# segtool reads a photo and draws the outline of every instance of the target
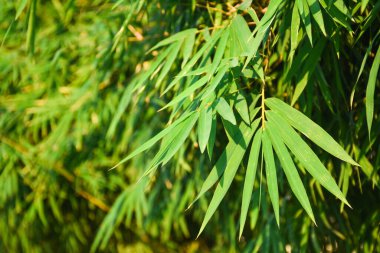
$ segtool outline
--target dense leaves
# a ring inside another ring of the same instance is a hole
[[[247,252],[319,251],[380,252],[379,170],[380,166],[379,120],[380,2],[373,0],[351,1],[336,0],[252,1],[52,1],[22,0],[1,2],[0,15],[0,130],[0,230],[0,252],[73,252],[92,251],[172,252],[242,251]]]

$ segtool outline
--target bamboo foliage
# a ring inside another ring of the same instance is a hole
[[[372,0],[354,1],[294,0],[208,2],[204,1],[122,1],[53,1],[48,3],[32,0],[4,4],[0,13],[1,43],[0,79],[4,85],[0,88],[1,163],[0,186],[2,190],[0,226],[9,232],[2,235],[1,250],[51,252],[56,244],[62,245],[62,251],[178,251],[198,247],[199,251],[220,250],[255,252],[279,252],[288,247],[295,251],[358,250],[368,252],[379,250],[379,217],[379,114],[378,110],[380,3]],[[361,221],[360,211],[365,213],[366,221]],[[189,247],[183,240],[192,240]],[[361,194],[368,196],[365,202]]]

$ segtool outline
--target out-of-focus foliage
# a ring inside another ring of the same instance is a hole
[[[122,0],[118,1],[0,0],[0,232],[0,251],[11,252],[118,252],[226,252],[340,251],[380,252],[380,204],[379,177],[380,159],[379,80],[380,48],[380,2],[375,0],[335,0],[207,1],[160,1]]]

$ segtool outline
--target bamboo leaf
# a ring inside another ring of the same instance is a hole
[[[247,167],[247,171],[245,177],[244,186],[243,190],[242,203],[240,217],[240,223],[239,238],[241,238],[247,215],[249,206],[251,199],[257,168],[261,144],[262,131],[261,129],[256,132],[253,140],[250,153]]]
[[[236,125],[236,120],[233,112],[230,106],[225,99],[221,97],[220,99],[219,97],[216,107],[216,111],[226,120],[230,122],[234,125]]]
[[[366,90],[366,116],[369,136],[370,136],[373,118],[374,110],[374,94],[376,82],[380,64],[380,47],[378,47],[377,52],[374,59],[370,72],[369,78]]]
[[[236,98],[234,106],[237,111],[244,121],[245,122],[248,124],[250,124],[250,120],[248,106],[246,100],[243,95],[242,95],[239,93]]]
[[[318,0],[307,0],[308,6],[309,4],[310,11],[314,19],[318,25],[323,34],[326,36],[326,34],[324,22],[323,17]]]
[[[207,83],[208,79],[207,76],[204,76],[193,84],[188,87],[178,95],[174,98],[166,105],[159,110],[163,110],[178,103],[179,102],[192,94],[196,90],[198,89]]]
[[[246,140],[251,134],[251,137],[258,126],[260,121],[258,120],[252,123],[252,126],[248,126],[244,123],[241,123],[237,135],[240,138],[232,138],[226,147],[213,168],[212,169],[203,184],[200,191],[197,196],[188,207],[189,208],[206,192],[215,184],[222,175],[227,167],[230,166],[231,161],[234,165],[235,164],[232,159],[234,157],[241,152],[246,149],[248,144]]]
[[[214,114],[212,118],[212,122],[210,134],[208,141],[207,146],[208,155],[210,160],[212,159],[213,150],[216,136],[216,115]]]
[[[159,87],[164,78],[168,76],[167,75],[178,56],[178,53],[180,49],[182,41],[181,42],[177,42],[173,44],[169,54],[163,66],[159,76],[158,77],[155,85],[157,86],[155,87]]]
[[[282,141],[277,128],[273,127],[270,119],[266,125],[266,129],[268,132],[272,143],[276,153],[279,159],[288,181],[291,188],[293,192],[306,212],[315,224],[315,220],[308,196],[292,159],[287,149]]]
[[[300,15],[302,20],[305,27],[306,33],[309,39],[311,45],[313,45],[312,32],[311,19],[310,14],[310,10],[308,5],[307,0],[296,0],[296,2],[298,6],[298,10],[300,11]]]
[[[199,232],[197,238],[201,234],[203,230],[214,213],[227,192],[235,176],[237,170],[242,160],[248,145],[258,125],[259,121],[257,121],[255,128],[247,126],[244,126],[243,136],[238,143],[235,143],[233,151],[230,156],[226,157],[222,157],[218,160],[222,159],[227,161],[223,161],[223,173],[219,182],[216,188],[212,199],[207,210]]]
[[[303,114],[282,101],[276,98],[269,98],[265,100],[265,104],[271,109],[276,112],[284,118],[291,125],[298,130],[317,145],[326,151],[334,156],[355,166],[359,166],[346,152],[328,133],[315,123]]]
[[[244,10],[248,9],[251,5],[252,4],[252,0],[244,0],[238,7],[239,10]]]
[[[17,20],[25,8],[28,1],[29,0],[21,0],[19,4],[18,5],[16,13],[15,20]]]
[[[27,51],[32,55],[34,54],[35,46],[36,25],[36,16],[37,0],[32,0],[30,1],[28,25],[27,34]]]
[[[182,70],[188,61],[191,55],[194,45],[195,41],[195,37],[196,33],[195,32],[193,33],[188,34],[184,40],[183,46],[182,50],[183,58],[181,66]]]
[[[305,168],[319,183],[329,191],[343,202],[348,205],[349,205],[343,194],[340,190],[335,181],[323,164],[321,162],[318,157],[287,122],[284,118],[283,120],[281,115],[274,111],[267,111],[266,113],[268,120],[272,122],[273,131],[276,131],[281,137],[285,143],[298,160],[302,163]]]
[[[170,83],[162,93],[162,95],[163,95],[170,90],[173,86],[179,82],[179,80],[183,78],[189,72],[190,72],[193,67],[207,50],[208,50],[216,44],[220,37],[224,29],[220,29],[214,33],[211,39],[212,40],[207,41],[187,63],[178,74]]]
[[[291,45],[290,49],[289,58],[292,59],[295,51],[297,47],[298,43],[298,37],[300,25],[300,18],[297,6],[297,4],[294,4],[292,15],[291,25],[290,30],[291,28]]]
[[[110,169],[113,169],[129,160],[135,156],[148,149],[151,147],[161,139],[176,128],[179,124],[188,118],[196,112],[192,112],[183,115],[178,119],[170,125],[168,126],[156,135],[147,141],[129,155],[123,159],[117,164],[113,167]]]
[[[178,41],[182,41],[187,38],[193,36],[194,36],[197,31],[197,29],[193,28],[192,29],[188,29],[177,33],[161,41],[149,50],[148,53],[149,53],[159,48],[173,43]]]
[[[140,177],[139,181],[154,171],[160,164],[165,165],[174,155],[183,144],[193,127],[199,117],[199,113],[195,112],[188,117],[177,125],[174,129],[163,138],[159,151],[157,153],[150,163],[144,174]]]
[[[300,76],[299,82],[298,82],[293,95],[291,105],[294,105],[305,88],[308,82],[310,77],[314,71],[324,49],[326,42],[326,40],[322,39],[318,41],[318,42],[312,49],[303,65],[306,66],[302,72],[303,72]]]
[[[265,167],[267,183],[269,195],[271,200],[274,211],[277,224],[279,227],[279,201],[278,186],[275,162],[273,152],[272,145],[267,133],[266,129],[263,130],[262,139],[262,146],[265,163]]]
[[[199,121],[198,126],[198,136],[199,146],[202,153],[203,153],[207,145],[210,135],[212,127],[212,108],[210,107],[206,107],[208,108],[203,108],[200,113]]]
[[[230,32],[230,29],[228,28],[223,31],[216,50],[215,55],[213,59],[211,71],[209,73],[209,77],[211,77],[219,66],[225,52],[226,47],[228,40]]]

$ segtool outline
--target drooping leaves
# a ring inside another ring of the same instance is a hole
[[[280,100],[276,98],[269,98],[265,100],[265,104],[271,109],[279,114],[288,121],[288,123],[298,130],[317,145],[329,153],[342,160],[352,164],[353,165],[359,166],[346,152],[328,133],[315,123],[307,117],[297,110]]]

